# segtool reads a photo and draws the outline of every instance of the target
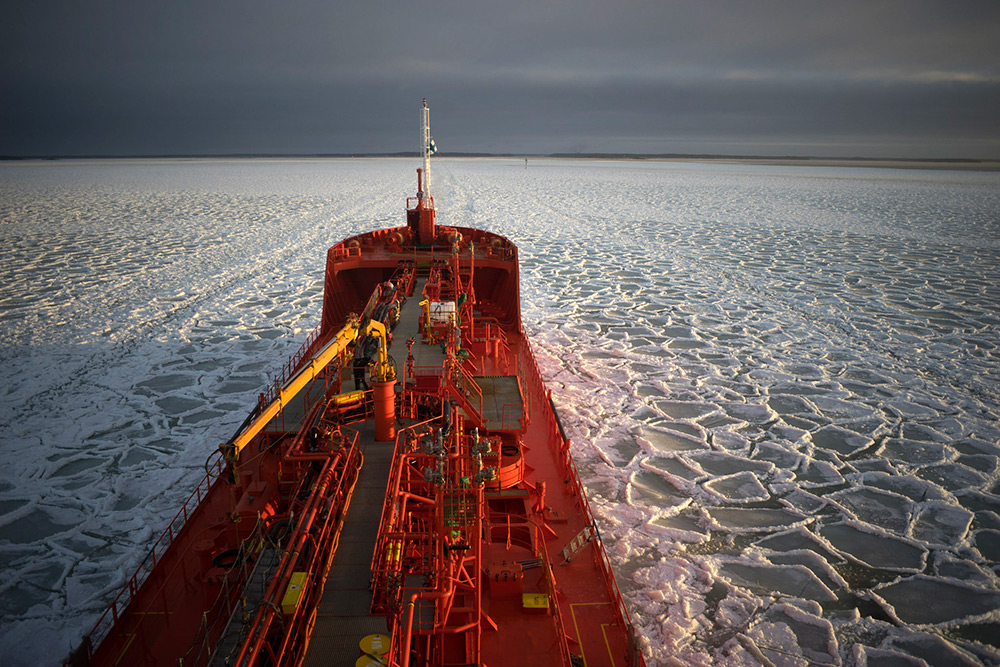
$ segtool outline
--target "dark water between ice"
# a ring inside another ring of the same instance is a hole
[[[754,665],[753,645],[775,664],[1000,664],[1000,177],[997,173],[550,161],[438,160],[432,173],[440,223],[485,227],[510,237],[521,248],[523,319],[571,436],[601,530],[641,634],[649,663]],[[0,650],[6,665],[55,664],[89,626],[195,482],[207,454],[237,426],[256,393],[318,321],[324,249],[348,234],[399,224],[416,167],[405,160],[22,163],[0,165],[0,448]]]

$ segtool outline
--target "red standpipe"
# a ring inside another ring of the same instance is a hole
[[[418,599],[429,600],[445,599],[452,595],[454,591],[453,569],[449,566],[447,574],[443,581],[439,579],[437,586],[431,591],[424,590],[411,594],[408,600],[406,625],[403,642],[403,651],[401,667],[409,667],[410,649],[413,632],[412,628],[416,602]]]
[[[384,442],[394,441],[396,436],[395,419],[395,393],[394,388],[395,380],[383,382],[373,382],[375,418],[375,436],[377,441]]]

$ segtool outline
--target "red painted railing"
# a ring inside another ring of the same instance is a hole
[[[84,641],[92,649],[100,644],[101,640],[108,634],[143,583],[155,567],[160,557],[169,547],[187,522],[190,515],[207,494],[215,480],[222,474],[224,459],[220,456],[208,467],[208,471],[152,546],[147,554],[127,581],[125,585],[96,623]]]
[[[527,363],[521,377],[527,377],[534,387],[550,400],[542,401],[540,408],[550,432],[550,440],[557,455],[567,469],[567,479],[580,507],[584,511],[587,524],[594,526],[597,533],[595,543],[595,560],[602,571],[609,597],[618,608],[621,617],[627,626],[629,633],[633,635],[633,624],[622,594],[618,586],[611,563],[604,546],[577,467],[570,453],[570,442],[563,434],[551,400],[551,391],[544,388],[544,384],[530,345],[522,327],[523,353]],[[529,396],[535,392],[528,391]]]

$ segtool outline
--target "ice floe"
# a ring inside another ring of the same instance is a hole
[[[745,558],[719,558],[716,564],[717,572],[729,582],[746,588],[756,593],[767,596],[774,594],[820,602],[832,602],[838,598],[810,568],[798,563],[789,563],[778,566],[767,563],[758,563]]]
[[[818,529],[819,534],[848,559],[870,567],[902,572],[921,572],[925,566],[928,550],[919,542],[897,536],[874,525],[856,521],[844,521],[824,525]]]
[[[887,529],[898,534],[906,532],[914,504],[907,498],[900,495],[866,487],[854,487],[825,495],[826,499],[835,503],[849,514],[860,521]]]
[[[745,471],[737,473],[715,477],[703,484],[703,488],[725,501],[736,503],[748,503],[766,500],[771,496],[753,472]]]
[[[873,593],[886,604],[890,612],[903,623],[921,625],[948,624],[963,624],[978,620],[1000,620],[1000,592],[983,588],[955,580],[918,574],[874,589]]]

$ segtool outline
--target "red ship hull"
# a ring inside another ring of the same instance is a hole
[[[93,665],[489,665],[635,666],[644,664],[564,434],[521,325],[517,249],[507,239],[481,230],[436,226],[429,196],[409,201],[406,226],[367,233],[345,240],[328,250],[322,324],[288,366],[286,376],[260,402],[237,433],[207,464],[208,474],[70,662]]]

